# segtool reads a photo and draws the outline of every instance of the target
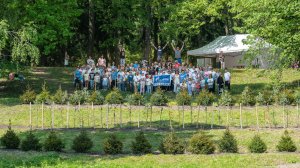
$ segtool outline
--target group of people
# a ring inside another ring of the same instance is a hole
[[[183,64],[181,58],[181,54],[184,47],[184,42],[182,43],[182,47],[174,47],[174,41],[172,41],[171,45],[174,51],[175,61],[162,61],[163,55],[163,51],[169,43],[162,47],[160,45],[156,47],[153,43],[151,43],[155,50],[157,50],[157,62],[149,64],[145,61],[126,64],[126,54],[124,45],[119,44],[120,62],[119,66],[116,66],[113,61],[113,64],[107,63],[105,57],[101,56],[96,63],[91,57],[87,60],[87,64],[77,68],[74,74],[74,86],[80,89],[83,87],[96,90],[117,88],[122,91],[129,91],[142,94],[146,93],[151,94],[156,89],[157,85],[154,86],[154,82],[153,77],[156,75],[169,75],[171,79],[168,86],[161,86],[162,89],[172,91],[176,93],[183,89],[186,89],[190,95],[196,94],[205,89],[211,92],[215,92],[217,86],[219,95],[223,91],[225,85],[230,91],[230,85],[231,77],[230,72],[225,69],[224,77],[218,70],[214,70],[211,66],[205,67],[194,66]]]
[[[115,66],[114,63],[106,65],[106,61],[102,55],[95,64],[92,58],[88,58],[86,66],[78,67],[77,68],[74,74],[74,84],[79,90],[83,87],[96,90],[117,88],[122,91],[128,91],[143,94],[147,93],[150,94],[157,88],[153,86],[153,77],[156,75],[170,75],[171,79],[169,86],[162,86],[161,89],[172,91],[176,93],[183,89],[186,89],[190,95],[196,94],[205,89],[211,92],[215,92],[217,87],[218,94],[222,93],[225,85],[230,90],[230,84],[231,76],[229,71],[225,70],[224,77],[218,70],[214,70],[211,66],[205,67],[197,67],[180,64],[177,60],[174,62],[169,61],[165,62],[155,62],[149,65],[145,61],[132,63],[124,66],[123,65]]]

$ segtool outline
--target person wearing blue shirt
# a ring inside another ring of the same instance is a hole
[[[117,86],[115,85],[117,84],[116,81],[118,76],[118,72],[115,70],[114,69],[111,75],[111,81],[112,79],[111,88],[112,89]]]
[[[133,89],[134,87],[133,79],[134,77],[131,71],[127,78],[129,86],[129,90],[132,92],[135,90]]]
[[[139,67],[139,65],[137,61],[135,61],[135,64],[133,66],[134,69],[138,69]]]
[[[78,66],[74,74],[74,85],[75,89],[78,83],[79,89],[81,89],[82,83],[81,83],[83,79],[82,80],[82,75],[79,67]]]

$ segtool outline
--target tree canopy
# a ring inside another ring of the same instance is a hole
[[[279,58],[276,65],[281,66],[288,66],[293,62],[299,60],[300,32],[299,20],[300,16],[299,10],[300,2],[291,0],[163,0],[97,0],[71,0],[67,1],[55,0],[2,0],[0,4],[2,8],[0,12],[0,56],[8,55],[10,60],[27,64],[31,63],[45,65],[62,65],[66,51],[71,57],[71,62],[74,66],[79,64],[89,56],[96,58],[102,55],[109,61],[118,61],[118,43],[122,44],[126,50],[127,59],[131,61],[146,59],[151,61],[156,59],[155,50],[151,49],[151,41],[156,45],[162,45],[173,40],[179,45],[185,41],[187,49],[203,46],[221,35],[229,35],[239,33],[245,33],[252,34],[255,39],[260,38],[280,49]],[[167,47],[165,52],[167,57],[173,54],[171,47]]]

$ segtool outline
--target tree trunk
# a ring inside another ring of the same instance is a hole
[[[93,57],[94,55],[93,48],[94,50],[94,39],[95,27],[94,23],[95,25],[94,16],[94,7],[93,0],[89,0],[89,12],[88,16],[89,22],[88,31],[89,31],[88,35],[89,33],[88,49],[88,56],[89,56]]]

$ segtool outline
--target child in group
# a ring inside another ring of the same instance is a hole
[[[83,87],[88,88],[89,86],[89,75],[88,71],[85,71],[84,78],[84,80],[85,86]]]
[[[152,93],[152,76],[150,75],[148,75],[146,81],[147,93],[150,94]]]
[[[191,97],[192,95],[192,80],[190,77],[187,84],[188,93]]]
[[[146,78],[144,73],[142,73],[142,75],[140,79],[140,93],[141,95],[145,94],[145,90]]]
[[[109,80],[107,76],[108,75],[104,75],[102,82],[102,86],[104,90],[107,90],[109,87]]]
[[[206,83],[205,78],[201,78],[203,79],[200,81],[201,90],[205,90],[206,88],[205,89]]]
[[[207,81],[208,85],[208,88],[209,92],[213,92],[214,91],[213,84],[214,86],[214,81],[211,74],[210,76],[209,74],[209,77]]]
[[[90,89],[94,89],[94,79],[95,75],[94,70],[93,68],[89,74],[89,75]]]
[[[95,83],[95,90],[101,89],[100,88],[100,77],[99,72],[96,72],[94,79]]]

